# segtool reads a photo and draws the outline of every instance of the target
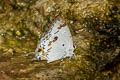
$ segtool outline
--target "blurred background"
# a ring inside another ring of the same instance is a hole
[[[120,80],[120,0],[0,0],[0,80]],[[72,34],[74,44],[77,46],[75,52],[76,58],[72,57],[71,62],[72,63],[68,63],[69,59],[64,59],[61,66],[59,61],[58,61],[47,64],[46,61],[33,61],[34,55],[26,57],[25,55],[35,51],[36,48],[42,34],[50,28],[52,23],[56,16],[60,17],[66,22],[69,27]]]

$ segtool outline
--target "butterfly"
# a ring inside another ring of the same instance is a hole
[[[50,30],[41,37],[40,42],[37,47],[35,51],[35,58],[38,60],[47,60],[47,64],[48,63],[58,60],[62,60],[62,59],[67,57],[71,58],[74,54],[74,48],[75,50],[73,43],[72,36],[68,26],[67,26],[65,22],[64,23],[61,19],[59,20],[55,20],[50,29]]]

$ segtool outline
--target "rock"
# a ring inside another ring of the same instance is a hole
[[[1,0],[0,3],[0,56],[1,56],[0,60],[1,66],[0,64],[0,69],[4,71],[6,75],[10,76],[11,78],[15,79],[15,78],[20,80],[23,79],[30,79],[35,80],[41,78],[43,74],[44,76],[43,80],[44,79],[48,79],[50,76],[52,80],[54,76],[55,77],[62,77],[59,79],[65,79],[67,78],[68,80],[73,79],[100,80],[108,80],[110,79],[108,75],[101,73],[104,72],[105,68],[108,64],[109,63],[114,62],[114,60],[119,54],[119,34],[120,36],[119,29],[119,18],[120,20],[119,13],[119,8],[116,8],[112,1],[106,0],[96,0],[98,1],[92,0],[29,0],[13,0],[3,1]],[[58,62],[47,64],[43,61],[44,62],[37,62],[32,61],[33,57],[34,56],[28,57],[24,57],[25,53],[35,52],[34,51],[39,40],[42,34],[51,26],[48,26],[52,23],[56,16],[60,16],[68,25],[70,29],[73,36],[73,40],[76,46],[75,55],[76,53],[76,59],[72,58],[71,63],[68,63],[68,59],[63,60],[63,65],[59,67],[59,62]],[[5,54],[12,53],[16,53],[13,55],[1,55],[3,54],[7,53]],[[107,73],[112,72],[110,71],[106,71]],[[12,71],[11,74],[10,73],[9,75],[10,71]],[[117,3],[118,7],[119,3]],[[32,66],[28,65],[31,64]],[[22,64],[24,65],[19,65]],[[58,71],[61,70],[63,71]],[[17,72],[19,71],[20,73]]]

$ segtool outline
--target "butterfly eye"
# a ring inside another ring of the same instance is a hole
[[[39,48],[38,50],[38,54],[41,54],[43,52],[43,48]]]

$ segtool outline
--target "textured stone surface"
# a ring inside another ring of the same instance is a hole
[[[119,70],[119,60],[120,62],[119,55],[119,43],[120,37],[119,28],[120,20],[119,22],[120,16],[120,10],[119,1],[113,2],[115,1],[105,0],[0,0],[0,79],[7,80],[58,80],[113,80],[119,80],[120,71]],[[69,27],[73,36],[73,40],[76,46],[76,50],[75,51],[76,57],[71,59],[71,63],[70,64],[68,59],[64,59],[62,63],[58,61],[48,64],[44,61],[40,61],[40,62],[32,60],[34,56],[33,55],[26,57],[25,56],[25,55],[34,51],[39,40],[43,32],[44,32],[51,26],[49,26],[53,21],[53,19],[57,16],[59,16],[64,19],[69,26]],[[115,66],[111,66],[114,65],[115,63]],[[107,67],[110,66],[110,68]]]

